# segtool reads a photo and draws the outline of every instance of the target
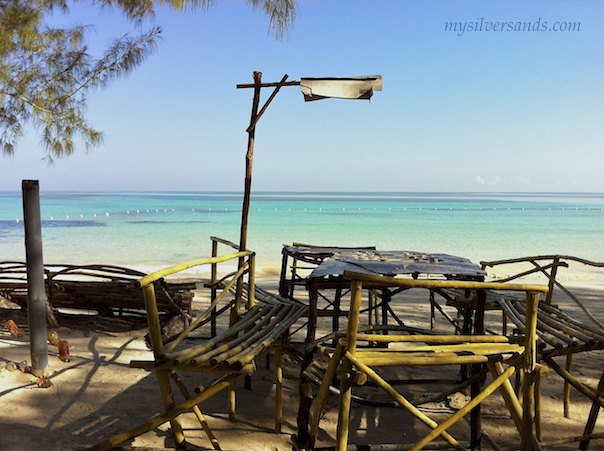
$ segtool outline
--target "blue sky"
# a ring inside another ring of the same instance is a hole
[[[155,190],[242,191],[252,90],[236,89],[236,84],[252,82],[252,71],[263,71],[263,82],[279,81],[286,72],[292,81],[305,77],[383,75],[383,91],[375,93],[372,101],[325,100],[305,104],[298,87],[283,88],[259,122],[256,133],[253,190],[262,191],[604,191],[604,1],[416,1],[298,0],[298,17],[288,40],[278,41],[268,35],[268,18],[238,0],[225,0],[206,10],[182,15],[160,9],[154,22],[164,29],[157,51],[133,74],[90,96],[88,114],[91,123],[106,134],[104,145],[87,153],[81,145],[76,154],[48,166],[34,129],[20,142],[14,157],[0,157],[0,191],[20,190],[21,179],[38,179],[42,190]],[[95,24],[88,38],[92,49],[103,49],[110,40],[134,28],[118,13],[76,4],[65,23]],[[530,22],[548,30],[559,22],[580,22],[580,31],[507,31],[507,23]],[[483,31],[446,32],[445,22],[483,22]],[[506,31],[486,31],[486,22],[506,22]],[[264,89],[263,100],[271,93]]]

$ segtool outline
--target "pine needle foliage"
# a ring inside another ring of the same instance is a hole
[[[69,0],[0,0],[0,154],[13,155],[18,141],[30,125],[40,132],[40,138],[49,162],[74,153],[74,142],[82,141],[87,149],[100,145],[104,135],[92,127],[85,116],[88,95],[92,90],[106,88],[110,83],[127,75],[140,65],[155,49],[161,37],[161,28],[156,26],[135,36],[128,34],[114,40],[99,58],[91,55],[85,43],[86,26],[59,28],[47,26],[46,19],[56,10],[68,15],[70,4]],[[209,8],[216,0],[79,0],[101,8],[118,8],[138,28],[143,21],[154,18],[156,6],[167,6],[176,11],[183,12],[197,8]],[[251,7],[263,10],[270,18],[269,30],[280,40],[290,29],[295,17],[295,5],[293,0],[250,0]]]

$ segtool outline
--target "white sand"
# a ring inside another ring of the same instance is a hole
[[[60,362],[55,348],[50,348],[49,369],[53,386],[47,389],[36,388],[34,376],[16,371],[0,371],[0,450],[72,450],[93,445],[142,423],[163,409],[155,373],[127,367],[130,359],[152,359],[143,341],[144,330],[125,332],[104,332],[97,327],[92,330],[59,329],[57,333],[71,344],[71,362]],[[238,385],[237,422],[228,422],[226,393],[220,394],[200,405],[224,450],[291,450],[290,435],[296,432],[296,415],[298,404],[298,365],[289,361],[285,366],[285,391],[283,433],[273,434],[274,412],[273,371],[265,368],[263,359],[253,377],[253,390],[248,390]],[[351,443],[404,443],[429,431],[406,413],[397,409],[368,407],[355,404],[351,420]],[[564,418],[562,414],[562,380],[552,371],[550,378],[542,381],[544,441],[582,434],[591,403],[573,388],[571,418]],[[483,406],[483,428],[500,446],[519,443],[517,434],[499,395],[494,393]],[[574,374],[589,385],[596,386],[604,364],[604,352],[590,352],[576,355],[574,361]],[[0,332],[0,361],[30,361],[27,337],[13,338],[3,328]],[[168,423],[124,445],[155,447],[172,447],[173,443]],[[209,441],[191,414],[186,414],[184,422],[191,449],[210,449]],[[416,297],[401,308],[411,324],[427,320],[428,308],[424,298]],[[337,410],[332,409],[324,416],[317,446],[334,445]],[[593,314],[604,321],[604,290],[581,291]],[[15,312],[0,308],[2,324],[12,315],[26,333],[26,320]],[[469,428],[465,420],[451,432],[467,436]],[[275,278],[258,281],[263,287],[276,290]],[[200,383],[195,375],[187,374],[182,378],[191,386]],[[604,449],[604,440],[596,440],[590,446],[591,451]],[[575,443],[547,449],[559,451],[578,448]],[[604,432],[604,413],[597,423],[595,432]],[[437,405],[435,419],[440,420],[443,406]],[[337,406],[337,397],[327,399],[330,406]],[[411,369],[410,374],[419,377],[420,371]],[[566,302],[557,294],[555,303]],[[489,442],[484,442],[484,449],[490,448]],[[422,371],[430,377],[430,371]]]

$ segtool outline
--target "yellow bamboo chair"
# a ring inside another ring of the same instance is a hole
[[[336,451],[347,451],[352,389],[361,373],[390,395],[401,406],[432,429],[425,437],[406,449],[418,451],[440,435],[451,447],[460,451],[466,449],[447,432],[448,428],[477,406],[497,388],[502,396],[521,437],[523,451],[541,449],[533,430],[536,374],[536,312],[540,293],[547,293],[548,288],[543,286],[496,283],[432,280],[413,280],[363,274],[346,271],[344,277],[351,281],[351,303],[346,336],[340,339],[331,357],[320,389],[313,407],[310,434],[310,446],[315,446],[323,404],[338,369],[341,365],[341,381],[336,446]],[[467,290],[511,290],[525,292],[527,301],[527,320],[524,330],[524,342],[513,343],[503,336],[473,335],[379,335],[358,332],[362,287],[368,288],[393,288],[398,287],[436,289],[457,288]],[[474,392],[470,402],[439,425],[419,410],[379,375],[375,369],[388,366],[414,366],[463,365],[468,364],[486,364],[493,378],[491,382],[479,392]],[[523,405],[520,404],[509,380],[515,370],[521,368],[525,373],[523,392]],[[411,342],[419,345],[403,348],[358,348],[358,342],[382,343]]]
[[[218,441],[197,405],[224,389],[229,389],[229,418],[234,421],[235,407],[235,381],[255,371],[255,359],[271,346],[275,346],[276,406],[276,432],[280,431],[281,423],[282,395],[281,340],[287,336],[290,326],[305,313],[306,307],[296,301],[284,299],[254,285],[254,252],[242,251],[230,254],[186,262],[148,275],[138,281],[143,290],[154,360],[132,360],[129,367],[155,370],[158,378],[165,411],[141,426],[107,440],[90,449],[96,451],[104,451],[145,433],[170,420],[177,449],[186,449],[185,439],[179,415],[190,411],[194,413],[215,449],[220,449]],[[157,307],[154,283],[164,277],[200,265],[212,265],[212,301],[206,311],[198,315],[184,331],[172,342],[164,344]],[[229,328],[218,333],[203,344],[190,347],[179,347],[192,331],[211,321],[214,329],[217,312],[229,315]],[[179,377],[176,371],[187,371],[216,374],[217,378],[211,383],[196,388],[196,393],[192,396]],[[226,262],[238,266],[238,270],[217,281],[217,264]],[[175,402],[171,385],[171,379],[186,400],[177,406]],[[214,238],[213,254],[216,254],[216,239],[235,248],[233,243]],[[247,282],[243,283],[243,277],[247,275]],[[221,302],[227,305],[218,309]]]

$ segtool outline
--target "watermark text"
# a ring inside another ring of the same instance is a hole
[[[460,36],[472,32],[579,32],[581,27],[581,22],[563,21],[552,22],[542,21],[540,17],[535,21],[520,21],[514,22],[496,21],[489,21],[482,18],[478,18],[474,21],[462,22],[445,22],[445,32],[453,32]]]

